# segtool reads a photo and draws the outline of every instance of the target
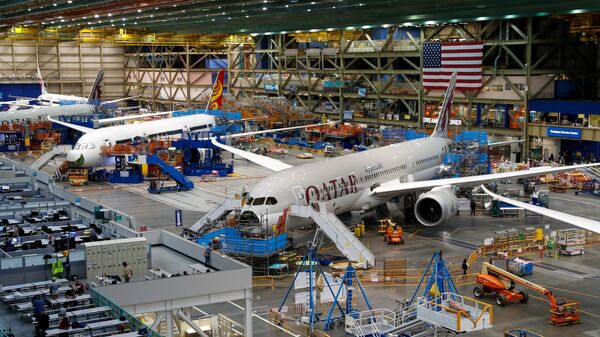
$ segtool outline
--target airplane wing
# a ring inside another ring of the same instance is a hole
[[[216,139],[212,139],[212,144],[222,149],[230,152],[241,157],[246,159],[259,165],[270,169],[275,172],[277,172],[293,167],[293,166],[285,163],[276,159],[242,150],[220,143]]]
[[[158,116],[171,114],[174,111],[166,111],[168,112],[148,113],[144,114],[132,115],[117,117],[101,119],[97,120],[99,124],[107,124],[122,121],[124,121],[136,119],[148,117]]]
[[[484,146],[490,147],[494,147],[508,145],[515,143],[520,143],[525,141],[521,139],[518,140],[514,140],[504,141],[495,142],[491,143],[489,142]],[[479,148],[479,146],[480,145],[476,144],[468,147],[472,149]]]
[[[16,101],[4,101],[0,102],[0,105],[7,105],[21,107],[28,107],[35,108],[42,107],[41,105],[37,105],[29,104],[29,100],[18,100]]]
[[[141,95],[135,95],[137,96],[133,96],[117,99],[108,101],[104,101],[100,104],[103,105],[108,104],[115,103],[128,100],[134,99],[143,96]]]
[[[278,172],[293,167],[293,166],[276,159],[235,148],[218,142],[216,138],[212,138],[212,143],[214,145],[248,160],[254,163],[269,169],[275,172]],[[257,131],[235,134],[227,136],[233,138],[237,138],[259,134],[277,132],[297,129],[322,125],[324,124],[314,124],[312,125],[308,125],[284,128]],[[332,122],[326,124],[332,124]]]
[[[487,146],[490,147],[500,146],[509,145],[515,143],[521,143],[525,141],[521,139],[518,140],[500,141],[501,142],[488,143]]]
[[[311,127],[320,126],[328,124],[334,124],[337,122],[330,122],[326,123],[323,123],[307,125],[291,127],[264,130],[241,133],[229,135],[226,137],[237,138],[246,137],[248,136],[261,134],[277,132],[293,130],[298,129]]]
[[[49,115],[47,118],[47,119],[52,122],[55,123],[62,125],[81,132],[84,133],[88,133],[94,130],[94,129],[74,124],[56,120],[52,119]]]
[[[371,195],[379,195],[386,196],[429,189],[434,187],[451,185],[452,186],[471,186],[491,181],[521,178],[542,175],[552,173],[575,170],[600,165],[600,163],[588,164],[555,167],[538,167],[527,170],[507,172],[464,177],[408,182],[401,182],[397,179],[384,183],[380,186],[373,189]]]
[[[506,203],[549,217],[553,218],[596,233],[600,233],[600,222],[590,219],[561,212],[530,204],[520,201],[498,195],[488,190],[485,186],[481,185],[482,190],[492,197]]]

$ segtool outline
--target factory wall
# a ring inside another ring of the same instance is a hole
[[[95,44],[80,44],[75,41],[61,42],[38,42],[26,41],[8,42],[0,42],[0,81],[6,81],[15,84],[23,83],[29,85],[33,83],[37,84],[36,68],[39,67],[47,84],[49,92],[75,95],[87,97],[94,81],[99,68],[103,67],[105,72],[104,77],[103,98],[110,99],[123,97],[124,89],[124,48],[120,46]]]

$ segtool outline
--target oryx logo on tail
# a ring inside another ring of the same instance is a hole
[[[449,81],[448,87],[443,100],[437,122],[434,130],[431,136],[440,137],[447,137],[447,131],[450,120],[450,117],[452,105],[452,101],[457,78],[457,74],[455,71],[450,78]]]
[[[45,84],[40,70],[38,66],[37,71],[37,73],[38,79],[40,83],[41,91],[41,95],[46,95],[47,93],[47,89]]]
[[[101,67],[98,71],[96,78],[90,92],[88,99],[89,102],[100,102],[102,98],[102,89],[104,77],[104,71]]]

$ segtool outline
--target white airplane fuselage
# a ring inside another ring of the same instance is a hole
[[[45,105],[58,105],[62,102],[73,102],[77,104],[82,103],[87,103],[88,98],[78,96],[70,95],[66,95],[46,93],[47,94],[42,94],[36,99],[40,102]]]
[[[253,219],[255,224],[260,222],[265,230],[276,224],[284,209],[292,204],[309,205],[316,203],[326,207],[328,211],[339,214],[351,211],[368,210],[388,202],[387,198],[373,197],[370,192],[375,186],[397,179],[402,182],[409,181],[429,180],[434,177],[438,168],[449,149],[449,140],[444,137],[427,137],[386,146],[366,151],[290,168],[273,174],[263,179],[249,191],[246,205],[242,209],[242,217]],[[307,222],[299,220],[292,220],[292,225]]]
[[[11,110],[4,113],[0,113],[0,122],[18,123],[42,120],[46,120],[47,117],[72,116],[86,116],[91,115],[96,111],[97,107],[94,104],[77,104],[58,106],[42,106],[34,108]]]
[[[216,124],[216,120],[214,116],[202,114],[170,118],[112,126],[96,129],[82,135],[75,145],[73,149],[67,153],[67,161],[76,166],[85,167],[93,167],[104,166],[107,162],[108,158],[101,153],[101,146],[111,146],[116,144],[129,142],[135,138],[148,138],[157,136],[181,134],[184,130],[195,131],[209,131],[211,127]]]

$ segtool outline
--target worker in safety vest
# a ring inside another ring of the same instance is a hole
[[[58,278],[62,278],[63,272],[63,265],[62,261],[58,258],[53,262],[52,263],[51,267],[52,269],[52,276]]]
[[[391,226],[391,222],[386,229],[386,236],[385,234],[384,239],[385,241],[389,240],[393,233],[394,229],[392,225]]]

